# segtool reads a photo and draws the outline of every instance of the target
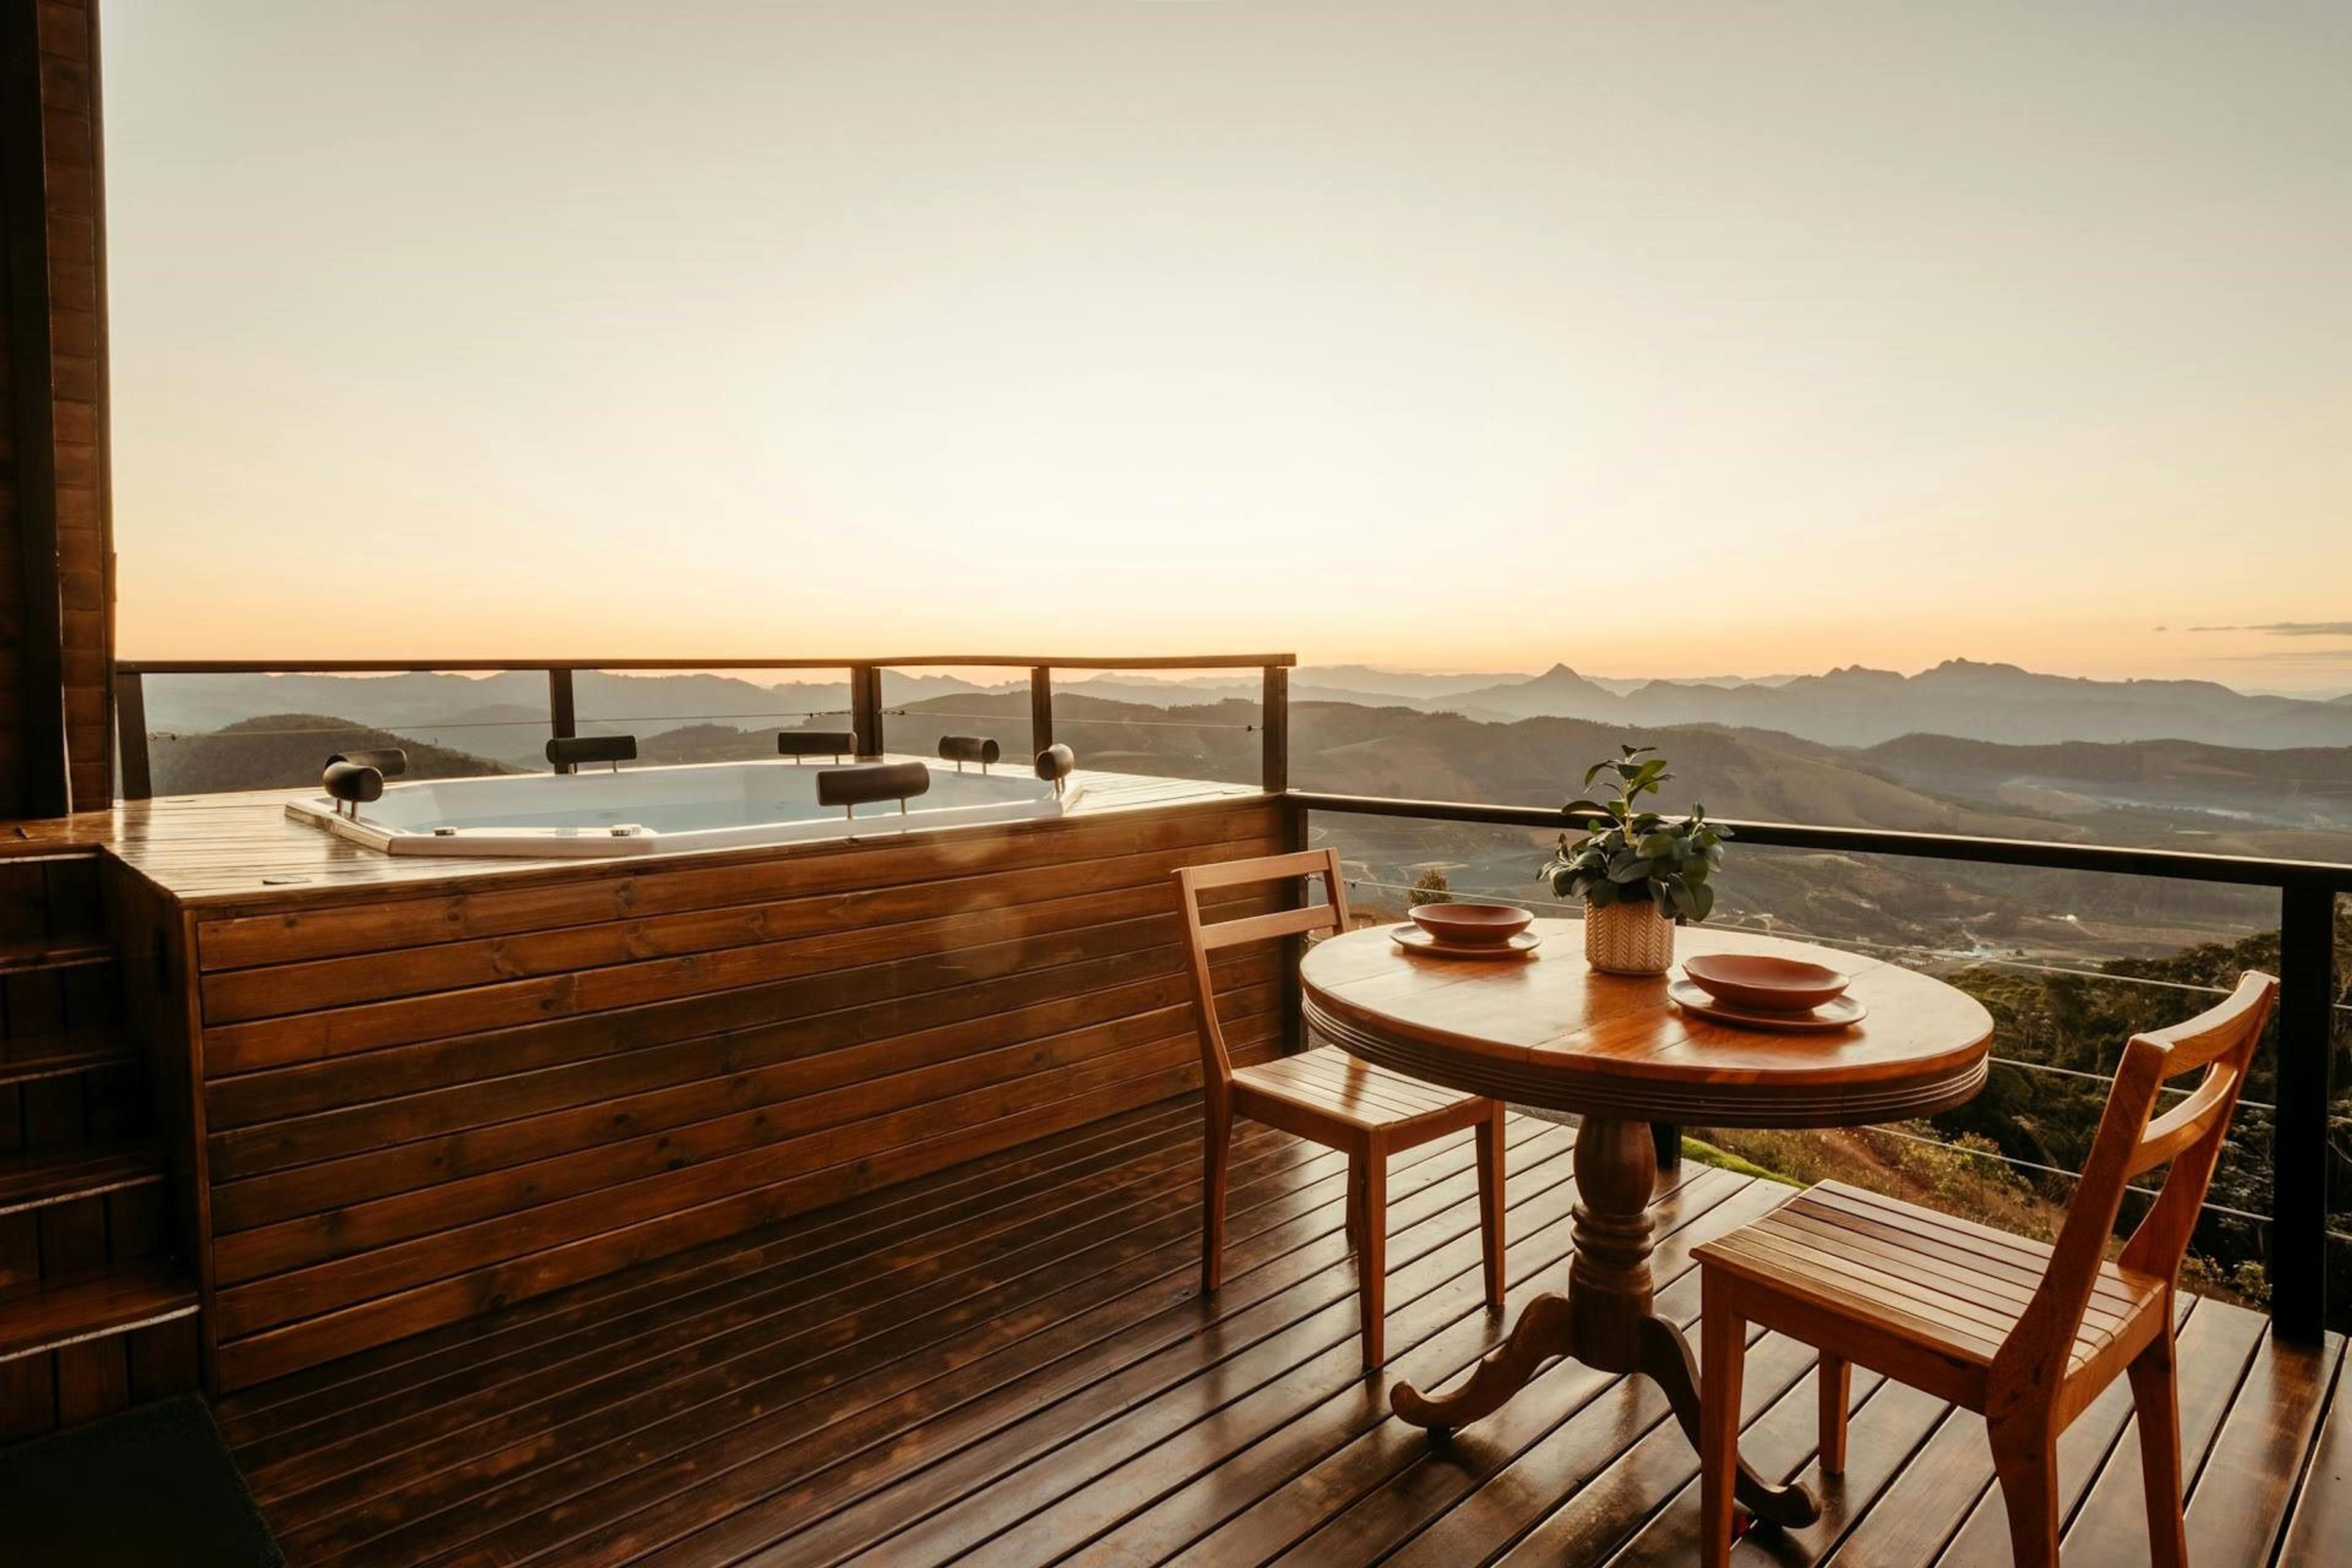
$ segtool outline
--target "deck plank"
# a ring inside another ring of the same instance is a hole
[[[2177,1345],[2183,1478],[2199,1477],[2267,1330],[2263,1320],[2252,1312],[2195,1311],[2180,1331]],[[2062,1544],[2069,1568],[2092,1568],[2103,1563],[2123,1568],[2149,1562],[2147,1521],[2141,1468],[2139,1423],[2135,1415],[2069,1528]]]
[[[1106,1564],[1662,1564],[1690,1560],[1697,1460],[1655,1389],[1563,1363],[1497,1414],[1437,1446],[1386,1412],[1394,1383],[1447,1384],[1497,1341],[1478,1287],[1475,1184],[1465,1137],[1401,1157],[1393,1177],[1391,1366],[1367,1378],[1355,1365],[1356,1301],[1337,1157],[1263,1128],[1239,1133],[1226,1287],[1211,1300],[1197,1295],[1198,1106],[1182,1097],[247,1390],[222,1402],[222,1425],[270,1521],[297,1560],[344,1568],[490,1562],[612,1568]],[[2005,1560],[2005,1532],[1979,1420],[1856,1367],[1848,1473],[1823,1486],[1815,1458],[1814,1350],[1764,1334],[1750,1346],[1745,1451],[1762,1469],[1822,1488],[1824,1517],[1806,1531],[1751,1534],[1736,1556],[1745,1563],[1927,1565]],[[2302,1348],[2273,1341],[2259,1313],[2208,1300],[2185,1304],[2182,1403],[2192,1540],[2200,1562],[2333,1562],[2352,1522],[2341,1500],[2352,1423],[2336,1407],[2345,1342]],[[2080,1420],[2062,1448],[2073,1563],[2141,1556],[2137,1437],[2122,1389]],[[1567,1279],[1572,1130],[1515,1117],[1508,1136],[1512,1304]],[[1661,1183],[1656,1266],[1661,1312],[1688,1324],[1699,1305],[1691,1247],[1774,1206],[1788,1189],[1691,1163]]]
[[[2321,1345],[2302,1345],[2266,1334],[2205,1464],[2191,1480],[2187,1515],[2190,1561],[2266,1563],[2282,1531],[2285,1509],[2316,1436],[2323,1395],[2336,1382],[2336,1364],[2344,1352],[2340,1338]]]
[[[667,1543],[685,1528],[738,1511],[746,1500],[804,1480],[845,1448],[952,1408],[975,1389],[992,1391],[1011,1374],[1032,1407],[1095,1384],[1139,1349],[1171,1350],[1177,1364],[1226,1338],[1203,1333],[1195,1254],[1185,1248],[1171,1258],[1181,1266],[1116,1302],[1062,1320],[994,1356],[959,1367],[959,1375],[929,1383],[882,1378],[881,1391],[893,1394],[879,1428],[852,1426],[852,1436],[786,1426],[783,1434],[803,1439],[777,1447],[774,1424],[733,1432],[697,1447],[697,1475],[717,1471],[686,1496],[671,1477],[640,1473],[632,1488],[602,1487],[577,1520],[567,1515],[562,1527],[593,1538],[562,1542],[567,1563],[624,1563],[632,1552]],[[1245,1339],[1352,1294],[1338,1230],[1345,1181],[1336,1171],[1298,1194],[1285,1222],[1251,1238],[1229,1212],[1228,1279],[1246,1278],[1244,1289],[1230,1285],[1207,1310],[1215,1319],[1248,1308],[1231,1337]],[[1466,1141],[1459,1144],[1431,1144],[1424,1159],[1400,1162],[1392,1195],[1443,1180],[1392,1205],[1396,1258],[1401,1265],[1423,1247],[1469,1226],[1464,1202],[1475,1187]],[[541,1550],[544,1529],[523,1521],[512,1531],[514,1550],[528,1555]],[[861,1385],[845,1404],[871,1398],[876,1388]],[[1271,1290],[1265,1300],[1252,1301],[1251,1290]],[[1145,1321],[1134,1322],[1139,1301]]]
[[[2278,1562],[2284,1565],[2339,1563],[2352,1560],[2352,1412],[2347,1412],[2344,1394],[2347,1355],[2338,1354],[2335,1383],[2324,1418],[2324,1425],[2303,1480]]]

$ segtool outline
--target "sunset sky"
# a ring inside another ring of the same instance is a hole
[[[667,4],[107,0],[104,75],[121,649],[127,657],[1297,650],[1308,659],[1658,675],[1921,666],[1957,655],[2092,675],[2195,675],[2266,689],[2352,687],[2352,5],[2314,4],[1258,4],[1199,0]]]

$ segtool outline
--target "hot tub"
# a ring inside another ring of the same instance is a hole
[[[326,795],[307,795],[287,804],[288,816],[391,855],[593,857],[683,852],[848,837],[863,838],[957,826],[1057,816],[1076,803],[1083,789],[1081,775],[1071,775],[1057,795],[1051,784],[1009,770],[985,773],[924,759],[891,758],[895,762],[923,760],[932,773],[929,791],[905,803],[885,802],[845,809],[817,804],[818,765],[782,760],[587,771],[569,775],[520,775],[394,784],[348,816]]]

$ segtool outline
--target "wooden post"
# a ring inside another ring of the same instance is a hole
[[[882,756],[884,744],[880,670],[875,665],[853,665],[850,669],[850,699],[853,730],[856,737],[858,752],[861,757],[870,758]]]
[[[1263,671],[1262,721],[1264,728],[1262,749],[1262,788],[1268,794],[1283,794],[1289,788],[1288,707],[1288,668],[1269,665]]]
[[[0,523],[14,532],[16,580],[0,589],[0,616],[13,648],[19,686],[5,777],[0,777],[0,815],[52,818],[72,809],[65,702],[63,612],[61,605],[50,212],[47,192],[47,138],[37,5],[12,3],[0,7],[0,235],[5,235],[5,265],[0,265],[0,298],[5,303],[9,403],[0,413],[0,443],[13,447],[13,496],[0,491]]]
[[[137,670],[117,668],[114,683],[115,709],[121,794],[125,801],[152,799],[153,792],[142,674]]]
[[[2273,1331],[2284,1339],[2320,1343],[2327,1322],[2327,1182],[2336,892],[2324,887],[2291,887],[2282,892],[2280,986],[2276,1020],[2275,1104],[2272,1152],[2273,1207],[2269,1256]]]
[[[1299,971],[1306,950],[1306,938],[1302,935],[1287,939],[1282,945],[1281,1005],[1280,1039],[1285,1051],[1302,1052],[1311,1047],[1303,1016],[1303,996]],[[1306,810],[1285,802],[1280,812],[1284,852],[1295,852],[1307,848],[1308,828]],[[1294,889],[1303,887],[1301,883],[1293,883]],[[1332,891],[1336,897],[1339,889],[1335,886]]]
[[[552,739],[564,740],[575,738],[577,734],[575,693],[572,670],[568,668],[551,668],[548,670],[551,734]],[[569,763],[555,763],[554,769],[557,773],[569,774],[576,772],[576,764]]]
[[[1032,668],[1030,674],[1032,752],[1040,752],[1055,744],[1051,667],[1042,665]]]

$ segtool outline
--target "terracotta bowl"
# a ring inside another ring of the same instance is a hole
[[[1532,924],[1532,911],[1507,904],[1456,901],[1425,904],[1410,910],[1411,920],[1437,940],[1450,944],[1469,946],[1503,944]]]
[[[1849,977],[1835,969],[1805,962],[1754,954],[1706,954],[1689,957],[1682,966],[1689,980],[1726,1005],[1769,1011],[1799,1012],[1815,1008],[1844,994]]]

